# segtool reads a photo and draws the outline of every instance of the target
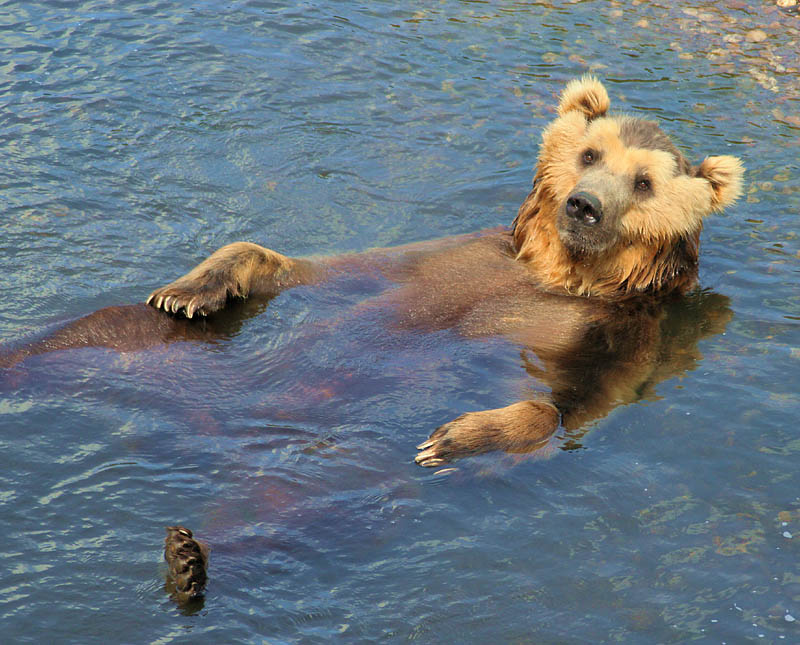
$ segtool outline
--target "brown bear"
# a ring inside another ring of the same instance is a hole
[[[550,390],[501,408],[467,413],[437,428],[418,448],[417,464],[436,467],[454,459],[493,450],[521,453],[541,449],[561,426],[566,432],[563,448],[575,447],[590,424],[617,406],[653,395],[653,387],[664,379],[692,368],[699,357],[698,339],[722,330],[730,315],[726,297],[692,289],[697,281],[699,237],[705,215],[731,204],[740,193],[743,170],[738,159],[728,156],[709,157],[694,168],[654,122],[627,116],[608,116],[609,100],[605,88],[591,76],[568,83],[558,106],[558,117],[543,133],[533,186],[510,229],[492,230],[438,241],[315,260],[290,258],[252,243],[239,242],[223,247],[181,278],[153,292],[144,304],[104,308],[70,324],[39,341],[0,355],[0,367],[8,367],[36,354],[77,347],[97,346],[129,351],[178,340],[213,340],[246,315],[235,301],[264,300],[296,285],[336,285],[330,278],[344,274],[380,276],[386,286],[380,296],[369,295],[352,313],[357,316],[377,310],[386,324],[423,333],[448,328],[467,338],[504,337],[520,348],[522,369]],[[168,527],[164,556],[169,566],[169,588],[180,603],[194,602],[203,595],[209,549],[182,526]],[[331,342],[336,342],[336,324],[330,326]],[[370,338],[364,338],[364,352],[370,352]]]
[[[223,247],[184,276],[154,291],[143,305],[105,308],[70,324],[41,341],[0,357],[0,365],[11,365],[31,355],[78,346],[105,346],[127,351],[174,340],[214,338],[219,312],[241,299],[266,299],[296,285],[320,285],[341,272],[379,274],[389,287],[360,306],[389,312],[390,324],[421,332],[449,328],[468,338],[502,335],[521,348],[523,368],[551,391],[504,407],[465,414],[436,429],[418,448],[417,464],[435,467],[456,458],[493,450],[528,452],[542,447],[562,424],[574,441],[588,424],[621,404],[642,398],[659,381],[690,368],[697,357],[696,343],[702,336],[722,330],[728,312],[720,297],[697,294],[696,319],[670,324],[670,301],[692,289],[697,280],[699,237],[705,216],[732,203],[741,191],[743,169],[739,160],[729,156],[710,157],[693,167],[655,123],[630,116],[608,115],[609,99],[604,86],[591,76],[569,83],[561,95],[557,117],[543,132],[533,186],[510,229],[493,230],[439,241],[314,260],[290,258],[256,244],[239,242]],[[196,324],[197,316],[208,316],[206,325]]]
[[[551,396],[518,402],[503,408],[468,413],[440,427],[418,447],[417,464],[435,467],[454,458],[490,450],[529,451],[545,443],[561,423],[573,431],[621,402],[637,399],[636,391],[659,371],[662,379],[676,371],[659,330],[660,304],[666,297],[684,293],[696,284],[699,239],[704,217],[732,203],[740,195],[743,169],[739,160],[730,156],[710,156],[694,168],[654,122],[628,116],[608,116],[609,100],[605,87],[591,76],[569,83],[561,95],[557,118],[543,133],[533,188],[521,207],[511,229],[391,250],[311,261],[287,257],[255,244],[240,242],[223,247],[183,277],[153,292],[146,301],[154,307],[185,317],[213,314],[233,298],[268,297],[295,285],[322,282],[331,272],[379,270],[398,286],[372,305],[395,308],[399,323],[425,329],[453,327],[466,336],[505,335],[529,350],[546,370],[527,362],[527,370],[551,387]],[[598,375],[597,358],[605,362]]]

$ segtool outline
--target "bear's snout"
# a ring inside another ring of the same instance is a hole
[[[602,218],[602,205],[599,199],[595,196],[586,192],[581,191],[571,194],[567,200],[565,212],[568,217],[582,224],[592,226],[597,224]]]

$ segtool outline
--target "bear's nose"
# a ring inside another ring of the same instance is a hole
[[[587,225],[595,225],[602,217],[602,207],[598,198],[586,192],[577,192],[570,196],[567,201],[566,208],[566,213],[569,217]]]

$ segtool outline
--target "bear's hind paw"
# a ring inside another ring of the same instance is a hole
[[[169,567],[169,578],[174,587],[176,598],[182,602],[199,599],[203,596],[207,578],[207,571],[209,552],[208,546],[194,538],[191,530],[181,526],[175,526],[166,528],[167,534],[165,540],[164,557]]]

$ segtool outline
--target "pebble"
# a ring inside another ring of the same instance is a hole
[[[792,539],[793,535],[788,531],[784,531],[782,535],[783,535],[783,537],[788,539]]]
[[[796,619],[790,614],[788,613],[786,613],[784,617],[784,620],[787,622],[795,622]]]
[[[760,29],[754,29],[749,31],[748,31],[745,37],[748,42],[754,43],[758,43],[763,41],[767,39],[767,33]]]
[[[776,4],[777,4],[778,7],[785,8],[793,7],[797,5],[797,0],[777,0]]]

